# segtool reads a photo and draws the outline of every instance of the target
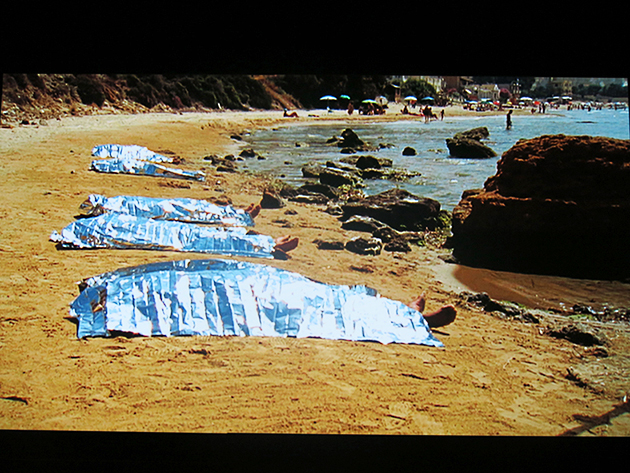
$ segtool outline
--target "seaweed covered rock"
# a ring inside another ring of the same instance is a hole
[[[625,279],[630,277],[630,253],[627,248],[627,232],[630,219],[630,141],[602,137],[547,135],[528,140],[521,140],[503,155],[497,165],[497,173],[486,181],[483,189],[467,190],[453,212],[451,245],[455,257],[463,264],[508,271],[598,279]]]

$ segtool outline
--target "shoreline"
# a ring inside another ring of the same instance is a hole
[[[3,310],[0,323],[0,427],[6,429],[203,432],[335,433],[433,435],[557,435],[585,425],[572,414],[603,414],[619,403],[629,377],[624,356],[630,344],[621,324],[608,323],[596,325],[608,341],[608,358],[596,358],[591,349],[543,334],[546,328],[565,320],[558,315],[534,324],[500,318],[464,302],[457,294],[458,277],[472,284],[480,280],[480,269],[454,275],[456,267],[440,260],[440,251],[416,246],[410,252],[363,256],[344,251],[318,250],[314,239],[346,240],[361,233],[341,229],[338,220],[315,205],[290,202],[282,209],[264,209],[256,219],[256,231],[275,237],[290,234],[301,239],[288,261],[272,260],[264,262],[330,284],[364,284],[377,289],[382,296],[407,302],[425,291],[429,312],[445,304],[455,304],[459,316],[453,324],[434,331],[446,348],[320,340],[235,337],[112,338],[77,340],[75,326],[68,318],[68,305],[78,296],[77,281],[115,269],[158,261],[215,257],[200,254],[135,250],[57,250],[48,237],[72,221],[88,194],[205,198],[228,197],[238,208],[259,201],[266,182],[243,173],[219,173],[202,157],[230,152],[240,144],[229,136],[262,126],[273,126],[292,121],[277,112],[168,113],[75,117],[46,125],[28,125],[0,130],[0,154],[4,157],[0,215],[4,224],[0,231],[0,298]],[[186,168],[206,171],[205,183],[137,176],[99,174],[89,170],[92,146],[109,143],[138,144],[157,152],[168,150],[183,158]],[[557,281],[538,302],[565,297],[587,302],[594,298],[623,297],[621,290],[596,282]],[[486,272],[486,279],[503,291],[533,298],[530,279]],[[584,435],[630,435],[629,413],[602,425],[592,426]],[[606,364],[608,375],[602,386],[597,377],[580,374],[588,389],[565,377],[568,369]],[[360,117],[367,122],[383,117]]]

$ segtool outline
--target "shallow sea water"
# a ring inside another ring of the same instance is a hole
[[[458,203],[464,190],[483,187],[485,180],[496,173],[496,165],[502,153],[509,149],[520,139],[527,139],[550,134],[602,136],[621,139],[630,139],[630,124],[627,110],[554,110],[544,114],[520,115],[513,116],[513,129],[505,129],[505,115],[490,116],[481,114],[473,117],[449,117],[447,108],[445,120],[426,123],[422,119],[364,124],[338,121],[333,123],[288,124],[273,128],[259,130],[246,137],[245,143],[266,160],[248,159],[241,167],[256,172],[267,172],[294,185],[300,185],[306,181],[302,176],[301,169],[304,164],[311,162],[337,161],[344,156],[336,145],[327,145],[326,141],[334,136],[339,136],[345,128],[351,128],[364,141],[372,145],[389,144],[393,147],[358,154],[368,154],[393,160],[393,167],[420,172],[421,176],[402,182],[382,180],[368,180],[364,190],[369,196],[398,186],[418,196],[432,198],[440,202],[443,209],[450,210]],[[497,153],[499,157],[481,160],[450,158],[445,140],[452,137],[455,133],[483,126],[487,127],[490,133],[489,138],[482,141]],[[418,153],[414,156],[402,156],[402,150],[408,146],[413,147]]]

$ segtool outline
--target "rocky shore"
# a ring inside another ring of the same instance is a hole
[[[38,125],[18,125],[0,130],[0,150],[3,160],[0,294],[4,306],[0,320],[0,425],[6,429],[213,432],[334,433],[440,435],[629,435],[630,425],[627,401],[630,337],[627,325],[627,285],[619,281],[580,280],[483,269],[444,262],[452,256],[463,257],[460,229],[479,204],[469,199],[471,213],[453,212],[453,249],[443,246],[451,221],[437,202],[395,190],[367,199],[352,185],[324,183],[317,178],[306,188],[290,189],[269,178],[237,172],[242,145],[230,136],[282,121],[281,112],[177,113],[69,117]],[[150,262],[203,257],[172,252],[132,250],[59,251],[48,239],[50,232],[71,222],[84,199],[92,192],[108,196],[189,197],[244,206],[262,201],[264,207],[256,218],[256,231],[276,237],[290,233],[301,241],[287,261],[273,260],[269,263],[330,284],[366,284],[392,299],[407,301],[425,292],[428,310],[452,303],[459,313],[455,323],[434,332],[446,349],[308,339],[208,337],[76,339],[76,327],[68,318],[68,305],[77,296],[77,281],[107,271]],[[90,171],[92,146],[108,143],[138,144],[160,153],[178,156],[182,167],[207,173],[203,182],[150,177],[100,174]],[[505,156],[548,153],[557,148],[583,149],[566,138],[542,137],[539,141],[519,143]],[[368,159],[323,166],[367,179],[364,171],[390,171],[389,163]],[[502,201],[530,198],[496,178],[486,192],[502,195]],[[472,288],[480,283],[500,288],[505,297]],[[353,122],[385,119],[339,117],[350,130]],[[621,204],[625,194],[610,191],[608,202]],[[462,269],[471,277],[465,285],[453,275]],[[496,175],[514,176],[505,163]],[[542,201],[561,199],[543,193]],[[600,150],[615,148],[612,144],[599,144]]]
[[[460,263],[516,272],[529,272],[583,278],[628,280],[630,276],[630,257],[628,252],[626,235],[630,218],[630,141],[596,137],[554,135],[520,141],[503,155],[497,165],[497,173],[486,181],[483,189],[467,191],[453,213],[453,236],[450,242]]]

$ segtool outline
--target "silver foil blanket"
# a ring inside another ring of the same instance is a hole
[[[109,156],[109,159],[101,159],[92,161],[90,169],[97,172],[123,174],[132,174],[193,180],[201,181],[205,180],[205,174],[201,171],[189,171],[173,168],[169,168],[154,162],[172,162],[171,158],[166,157],[152,152],[145,148],[134,145],[101,145],[93,148],[92,154],[96,156]]]
[[[51,241],[59,243],[63,248],[88,249],[106,248],[129,249],[143,249],[190,252],[213,253],[227,255],[272,258],[275,250],[275,242],[270,236],[251,233],[244,227],[214,227],[171,221],[151,219],[116,213],[107,213],[96,217],[79,219],[64,228],[61,233],[53,232],[50,237]]]
[[[129,145],[110,144],[95,146],[92,150],[92,155],[101,158],[109,158],[134,159],[144,161],[148,161],[160,163],[172,163],[174,159],[169,157],[158,154],[144,147],[136,145]]]
[[[254,221],[250,214],[241,209],[237,209],[229,205],[225,206],[219,206],[204,200],[181,198],[152,198],[136,196],[118,196],[109,198],[102,195],[92,194],[80,206],[81,214],[88,216],[96,216],[105,213],[118,213],[147,218],[165,220],[171,220],[192,223],[200,223],[230,226],[255,226]]]
[[[400,302],[381,297],[372,289],[362,286],[327,285],[286,270],[253,263],[215,259],[211,260],[186,260],[156,263],[117,270],[87,279],[82,284],[83,290],[71,305],[70,315],[78,319],[78,337],[112,336],[119,332],[151,336],[204,335],[231,336],[313,337],[328,339],[428,345],[442,347],[442,343],[434,337],[421,313]]]

